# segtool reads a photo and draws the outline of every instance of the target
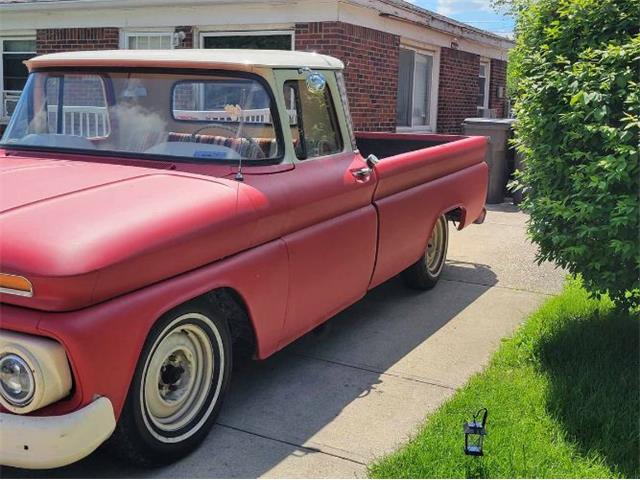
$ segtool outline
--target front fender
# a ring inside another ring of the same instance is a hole
[[[212,290],[223,287],[233,288],[243,299],[255,331],[259,358],[265,358],[276,350],[282,333],[286,305],[288,282],[286,249],[282,240],[277,240],[223,260],[91,307],[71,312],[38,312],[36,325],[32,311],[2,304],[3,328],[43,335],[57,340],[65,347],[74,375],[74,392],[70,398],[34,412],[35,415],[60,415],[88,405],[98,396],[106,396],[111,400],[116,417],[120,415],[142,347],[149,331],[157,319],[172,308]]]

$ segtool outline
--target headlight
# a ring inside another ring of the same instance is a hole
[[[5,400],[11,404],[20,407],[28,405],[34,397],[35,389],[35,378],[27,362],[21,356],[14,354],[5,354],[0,359],[0,393]]]
[[[70,368],[64,348],[60,343],[52,339],[0,329],[0,404],[9,411],[18,414],[25,414],[39,409],[65,397],[69,394],[72,388],[72,381]]]

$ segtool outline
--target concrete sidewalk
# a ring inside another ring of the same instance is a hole
[[[27,472],[3,468],[0,476],[136,477],[365,477],[367,464],[376,457],[397,448],[412,435],[428,413],[434,410],[474,373],[481,370],[504,336],[509,335],[541,302],[561,288],[564,274],[550,265],[535,266],[535,248],[525,240],[525,216],[510,205],[491,207],[485,224],[451,232],[448,262],[443,279],[433,291],[421,293],[406,289],[397,278],[371,291],[366,298],[331,320],[322,332],[309,334],[266,361],[247,365],[235,371],[232,388],[217,424],[199,450],[178,463],[156,470],[142,470],[118,464],[101,450],[71,467],[48,472]]]

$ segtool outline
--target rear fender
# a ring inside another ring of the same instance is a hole
[[[370,284],[371,289],[408,267],[423,255],[431,232],[437,219],[442,215],[457,209],[462,212],[458,228],[463,229],[483,212],[486,190],[487,164],[482,162],[439,178],[376,200],[375,204],[379,215],[379,233],[378,252],[374,274]]]

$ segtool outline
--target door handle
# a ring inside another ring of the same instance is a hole
[[[372,172],[372,168],[368,167],[362,167],[362,168],[351,170],[352,175],[357,179],[360,180],[365,180],[369,178]]]

